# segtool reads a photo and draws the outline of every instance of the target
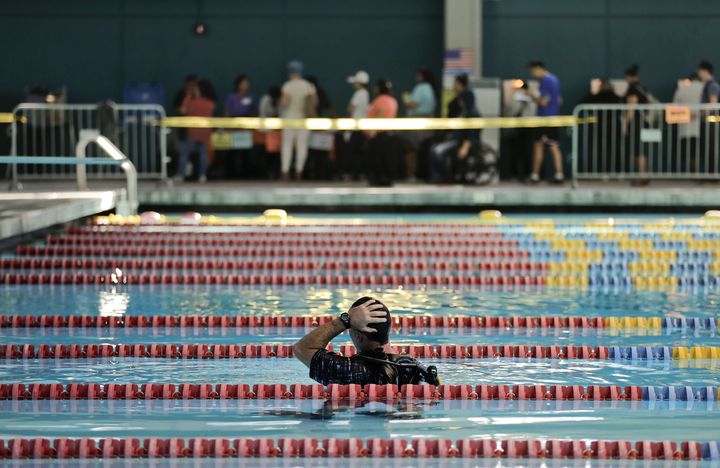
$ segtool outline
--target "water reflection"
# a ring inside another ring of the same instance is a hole
[[[0,437],[65,437],[86,436],[89,431],[96,437],[311,437],[456,438],[586,438],[636,439],[636,431],[641,430],[644,439],[671,440],[679,434],[685,439],[706,440],[715,429],[719,410],[715,402],[571,401],[428,401],[364,402],[308,400],[177,400],[90,401],[0,401],[0,417],[4,421]]]
[[[486,328],[480,329],[458,328],[405,328],[394,330],[392,342],[398,346],[423,344],[434,345],[446,344],[453,345],[522,345],[545,346],[555,345],[622,346],[720,346],[720,333],[715,329],[594,329],[577,328],[571,329],[539,328]],[[52,344],[99,344],[103,343],[144,344],[169,344],[190,342],[201,344],[293,344],[311,329],[300,327],[253,327],[247,328],[193,327],[91,328],[70,328],[32,328],[0,329],[0,338],[12,343]],[[336,345],[350,343],[346,333],[331,342]]]
[[[272,287],[140,285],[129,286],[121,285],[115,292],[128,298],[127,314],[278,315],[334,314],[346,309],[359,297],[365,295],[379,296],[394,312],[409,314],[459,314],[501,316],[515,315],[668,316],[699,317],[717,317],[720,313],[720,291],[706,289],[666,292],[658,291],[547,289],[528,287],[506,288],[492,288],[460,287],[455,288],[399,287]],[[49,314],[98,314],[99,308],[97,299],[100,292],[114,291],[106,286],[80,285],[32,286],[14,285],[0,288],[0,313],[35,313],[39,310]]]
[[[75,360],[69,359],[56,360],[50,359],[12,361],[0,360],[0,381],[32,383],[69,383],[76,382],[99,383],[224,383],[307,384],[316,383],[309,378],[307,368],[296,359],[228,359],[184,360],[141,358],[91,358]],[[704,359],[649,361],[562,360],[493,358],[489,359],[459,360],[426,359],[422,363],[436,365],[444,384],[462,384],[587,385],[720,386],[720,360]]]
[[[130,301],[130,295],[126,292],[118,292],[116,287],[113,287],[109,290],[105,291],[103,290],[99,291],[99,302],[98,311],[100,316],[123,316],[127,311]]]

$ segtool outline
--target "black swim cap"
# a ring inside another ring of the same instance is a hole
[[[382,323],[371,323],[367,326],[376,330],[374,333],[362,332],[368,339],[385,345],[389,340],[389,334],[391,326],[391,316],[390,312],[386,306],[376,299],[367,296],[359,299],[352,304],[351,308],[364,304],[365,302],[374,300],[383,306],[382,310],[386,312],[386,321]]]

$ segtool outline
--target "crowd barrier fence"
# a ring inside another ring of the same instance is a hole
[[[55,156],[66,157],[75,156],[76,146],[83,132],[89,130],[95,131],[107,138],[124,153],[137,169],[139,178],[167,180],[167,129],[156,125],[157,120],[165,118],[165,111],[162,106],[153,104],[119,104],[109,102],[97,104],[22,103],[14,108],[11,126],[11,156]],[[50,180],[75,178],[77,168],[72,166],[44,165],[23,166],[9,165],[14,186],[19,186],[20,179]],[[104,166],[87,167],[88,176],[109,180],[123,176]],[[100,155],[101,149],[91,144],[87,149],[87,157],[96,157]]]
[[[578,120],[578,124],[573,127],[571,160],[573,182],[577,183],[577,179],[614,180],[643,179],[654,180],[659,179],[720,180],[720,104],[656,104],[583,104],[575,107],[573,114]]]

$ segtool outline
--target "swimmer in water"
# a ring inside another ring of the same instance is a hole
[[[424,367],[416,360],[408,355],[389,353],[390,347],[389,339],[391,324],[391,316],[387,307],[378,300],[368,297],[364,297],[357,300],[351,307],[349,311],[341,314],[329,322],[320,326],[305,336],[294,345],[294,355],[310,369],[309,374],[311,378],[324,385],[335,384],[393,384],[398,385],[426,383],[436,385],[440,383],[435,366]],[[346,329],[349,333],[358,354],[348,357],[344,357],[325,349],[333,338],[343,333]]]

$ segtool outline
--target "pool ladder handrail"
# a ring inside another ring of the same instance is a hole
[[[80,138],[76,146],[76,157],[54,156],[0,156],[0,163],[12,165],[21,164],[40,164],[73,165],[77,166],[77,188],[81,191],[88,190],[85,165],[113,165],[118,166],[124,171],[127,181],[127,188],[121,190],[120,199],[117,203],[116,210],[118,214],[125,216],[136,214],[139,203],[137,182],[138,176],[137,169],[125,154],[106,137],[95,130],[85,130],[80,133]],[[89,143],[95,143],[109,159],[93,158],[86,158],[86,151]]]

